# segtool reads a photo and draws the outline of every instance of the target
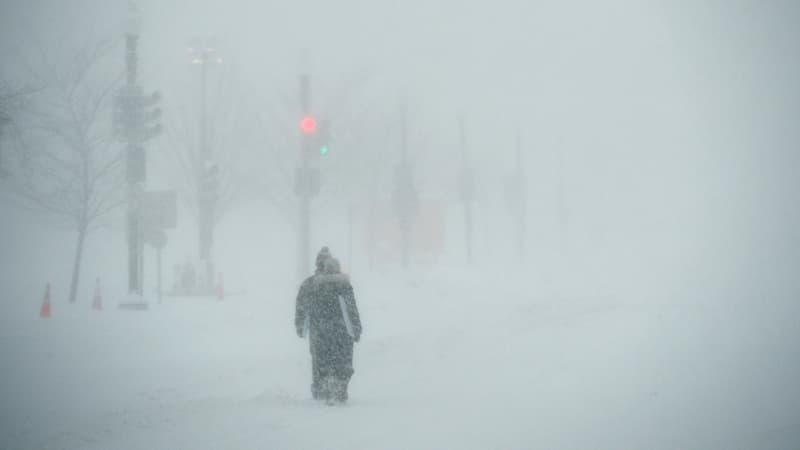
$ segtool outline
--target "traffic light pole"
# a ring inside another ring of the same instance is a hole
[[[518,133],[516,145],[516,165],[517,169],[515,174],[516,180],[515,184],[517,191],[516,220],[517,252],[517,257],[520,262],[524,261],[525,257],[526,233],[526,206],[525,183],[525,175],[523,166],[522,155],[521,140]]]
[[[402,159],[397,165],[395,171],[395,184],[393,194],[393,199],[396,213],[401,234],[401,262],[403,268],[407,268],[410,259],[411,233],[414,216],[417,210],[418,204],[418,197],[417,192],[414,186],[412,170],[408,155],[407,117],[404,110],[401,123],[401,133]]]
[[[158,304],[162,303],[162,293],[163,289],[162,288],[162,248],[160,245],[157,249],[156,259],[157,267],[157,290]]]
[[[311,223],[311,201],[320,191],[320,171],[318,166],[312,164],[312,156],[318,153],[323,156],[328,150],[328,122],[324,120],[318,121],[311,113],[311,77],[306,71],[299,76],[300,107],[304,114],[300,124],[301,137],[299,142],[300,162],[295,172],[295,192],[299,199],[299,205],[298,255],[297,259],[298,277],[302,279],[307,276],[307,272],[309,268]]]
[[[472,255],[473,251],[472,247],[473,237],[473,222],[472,201],[464,199],[464,209],[465,231],[466,251],[466,255],[467,263],[470,264],[472,263]]]
[[[557,213],[560,232],[560,250],[562,255],[565,255],[569,247],[570,231],[570,218],[569,201],[567,189],[566,158],[566,147],[562,145],[559,150],[557,165],[557,174],[558,178],[557,187]]]
[[[159,100],[159,94],[155,92],[148,96],[143,95],[141,87],[137,83],[137,45],[139,37],[139,20],[135,8],[131,7],[128,25],[125,34],[125,54],[126,82],[115,95],[112,122],[116,136],[125,143],[127,194],[126,224],[128,253],[127,263],[128,267],[128,288],[130,296],[139,298],[130,305],[140,309],[143,292],[144,214],[143,210],[144,184],[146,177],[146,155],[142,144],[160,132],[161,126],[156,122],[160,119],[161,110],[155,106]]]
[[[308,270],[308,260],[310,253],[310,208],[311,198],[308,193],[302,193],[300,200],[300,231],[298,245],[298,273],[301,278],[307,276]]]
[[[508,211],[512,220],[512,232],[514,236],[514,244],[516,256],[518,262],[523,262],[525,257],[526,225],[526,199],[525,176],[523,165],[521,142],[519,134],[517,134],[516,145],[516,162],[515,169],[507,176],[506,185],[506,200]]]
[[[473,242],[473,209],[472,211],[474,192],[474,176],[469,163],[464,125],[463,120],[459,122],[460,136],[460,145],[462,153],[462,159],[463,163],[460,183],[461,195],[464,206],[465,238],[467,263],[472,264]]]
[[[400,223],[401,227],[402,251],[402,265],[404,269],[408,267],[410,248],[410,228],[411,226],[410,213],[405,207],[401,213],[402,217]],[[408,111],[404,110],[402,120],[402,142],[403,164],[408,164],[408,135],[407,112]]]
[[[298,194],[300,198],[299,206],[300,228],[298,235],[298,275],[301,280],[306,276],[309,267],[308,262],[310,255],[310,215],[311,191],[308,185],[309,180],[307,176],[310,170],[308,142],[309,137],[304,134],[301,138],[300,144],[301,170],[304,181],[299,183]],[[300,101],[300,105],[303,112],[306,116],[311,110],[311,90],[310,85],[311,77],[308,73],[299,75]]]
[[[142,269],[143,263],[143,244],[140,213],[138,205],[143,188],[138,176],[134,176],[134,172],[138,170],[136,166],[136,152],[140,151],[133,133],[130,133],[126,146],[127,162],[126,168],[128,184],[127,219],[129,293],[142,297],[143,291]],[[137,73],[137,57],[136,52],[137,48],[138,34],[128,33],[125,35],[126,47],[126,85],[129,93],[135,92]]]

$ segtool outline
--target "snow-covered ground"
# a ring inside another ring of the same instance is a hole
[[[329,407],[309,399],[310,365],[307,342],[296,337],[292,326],[294,289],[289,283],[224,299],[167,297],[144,312],[118,310],[107,297],[104,312],[91,311],[87,302],[71,305],[56,302],[51,320],[39,320],[37,301],[21,302],[1,316],[0,350],[2,354],[0,448],[179,449],[258,448],[269,449],[367,449],[694,448],[789,449],[800,443],[800,343],[797,339],[799,302],[750,299],[641,299],[547,294],[523,273],[494,274],[462,269],[434,269],[402,275],[361,274],[353,278],[365,330],[355,355],[356,373],[351,384],[351,401],[345,407]]]

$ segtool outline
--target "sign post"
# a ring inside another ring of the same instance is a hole
[[[156,249],[157,281],[157,288],[158,302],[162,303],[162,251],[167,242],[167,237],[164,230],[175,228],[177,219],[177,207],[176,192],[173,190],[160,190],[156,191],[149,191],[144,193],[142,204],[142,213],[144,228],[144,237],[145,241]]]

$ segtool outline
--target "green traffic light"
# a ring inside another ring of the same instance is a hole
[[[320,153],[321,155],[325,155],[327,154],[329,149],[328,148],[327,146],[322,146],[320,149]]]

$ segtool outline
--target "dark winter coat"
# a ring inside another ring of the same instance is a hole
[[[362,328],[352,286],[345,274],[331,274],[317,273],[303,282],[297,294],[295,324],[299,336],[303,334],[305,320],[309,319],[309,336],[311,353],[322,375],[328,374],[349,379],[353,372],[352,363],[353,342],[360,339]],[[345,313],[350,322],[353,336],[349,335],[345,319]],[[343,315],[340,297],[345,310]]]

